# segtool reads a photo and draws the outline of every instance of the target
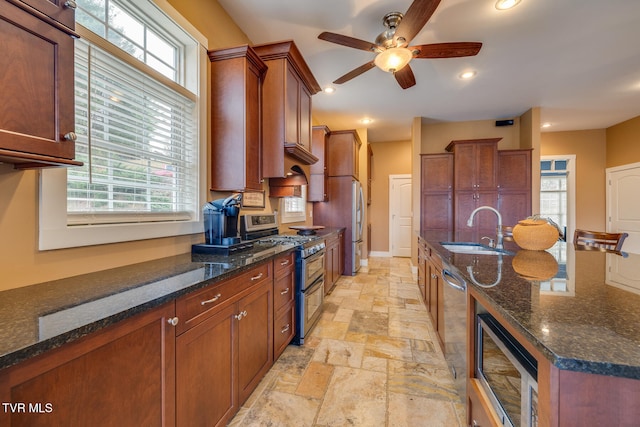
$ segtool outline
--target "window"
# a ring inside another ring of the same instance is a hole
[[[285,197],[281,198],[280,206],[281,212],[281,222],[283,223],[302,222],[306,220],[306,203],[307,185],[301,185],[301,197]]]
[[[203,203],[203,158],[200,154],[206,121],[199,119],[206,107],[199,97],[199,87],[206,87],[201,81],[206,75],[206,46],[201,49],[202,37],[190,28],[188,33],[151,1],[79,0],[77,12],[78,31],[82,37],[75,42],[76,159],[84,162],[84,167],[42,172],[41,184],[40,248],[45,249],[132,240],[201,232],[200,207]],[[164,4],[163,9],[180,19],[168,5]]]
[[[566,237],[570,221],[569,214],[570,210],[569,205],[570,198],[569,193],[570,182],[569,178],[570,174],[570,158],[543,158],[540,163],[541,173],[540,202],[540,216],[551,218],[564,232],[564,237]]]

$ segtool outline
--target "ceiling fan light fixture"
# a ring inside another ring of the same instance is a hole
[[[495,5],[495,8],[499,10],[506,10],[514,7],[521,2],[519,1],[521,0],[498,0]]]
[[[409,63],[413,57],[413,52],[406,48],[400,48],[396,47],[394,48],[389,48],[378,54],[374,60],[375,65],[384,71],[393,73],[399,71]]]

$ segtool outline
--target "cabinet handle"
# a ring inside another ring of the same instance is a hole
[[[281,331],[282,334],[287,333],[285,332],[289,331],[290,327],[290,324],[287,324]]]
[[[473,420],[472,425],[472,427],[478,427],[479,425],[477,421],[475,420]]]
[[[256,276],[252,277],[251,278],[250,280],[252,281],[257,280],[263,277],[263,273],[262,272],[260,273]]]
[[[282,266],[288,265],[291,262],[289,261],[291,260],[287,259],[283,261],[279,264]]]
[[[241,320],[242,318],[247,316],[247,311],[245,310],[234,316],[237,320]]]
[[[171,325],[174,326],[177,326],[179,322],[179,318],[177,317],[172,317],[174,318],[170,318],[166,321]]]
[[[290,289],[291,288],[287,288],[279,293],[282,295],[284,295],[288,293]]]
[[[436,279],[439,277],[435,274],[431,274],[431,278]]]
[[[212,303],[218,300],[221,296],[221,294],[219,293],[212,298],[208,300],[202,301],[201,304],[203,306],[207,304]]]
[[[64,6],[70,9],[75,9],[77,8],[77,4],[76,1],[72,0],[67,0],[64,4]]]
[[[68,141],[76,141],[77,139],[77,134],[74,132],[69,132],[64,135],[64,139]]]

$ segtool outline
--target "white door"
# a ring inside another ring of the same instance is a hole
[[[638,196],[638,189],[640,189],[640,163],[633,163],[635,164],[626,165],[607,169],[607,216],[608,220],[607,231],[614,232],[625,232],[629,234],[623,245],[623,251],[630,253],[640,254],[640,199]]]
[[[390,251],[392,256],[405,257],[411,257],[411,245],[413,228],[412,225],[412,204],[411,175],[390,175],[389,191],[390,221],[389,227],[390,233]]]

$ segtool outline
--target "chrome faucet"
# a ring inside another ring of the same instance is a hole
[[[503,240],[502,223],[502,219],[501,215],[497,210],[492,207],[488,206],[482,206],[477,208],[471,213],[467,223],[468,228],[473,226],[473,220],[476,213],[482,210],[489,210],[495,213],[497,217],[498,221],[497,230],[497,236],[496,249],[503,249]]]

